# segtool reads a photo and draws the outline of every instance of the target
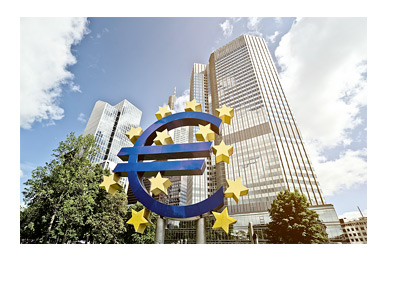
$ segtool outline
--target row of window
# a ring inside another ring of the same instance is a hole
[[[348,228],[347,227],[347,231],[351,231],[349,230],[354,231],[356,231],[354,230],[358,231],[361,230],[365,230],[365,228],[364,227],[360,227],[360,230],[357,226],[356,228],[355,226],[355,230],[354,229],[354,228]],[[342,229],[345,231],[346,231],[346,229]]]

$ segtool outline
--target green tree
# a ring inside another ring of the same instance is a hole
[[[158,215],[152,212],[151,211],[150,217],[150,221],[153,225],[147,226],[143,234],[136,233],[133,225],[128,224],[126,227],[126,232],[124,232],[122,239],[124,243],[129,244],[152,244],[155,242],[156,224]],[[135,205],[130,205],[126,214],[125,218],[125,222],[131,218],[132,214],[132,209],[137,212],[143,209],[145,207],[138,201]]]
[[[271,222],[267,225],[266,232],[268,242],[278,244],[300,244],[323,243],[328,243],[328,238],[326,233],[323,228],[322,224],[319,220],[316,212],[309,209],[310,204],[307,201],[306,197],[297,191],[293,192],[287,190],[279,193],[271,205],[270,212]]]
[[[125,230],[126,196],[122,189],[113,196],[99,187],[104,175],[109,175],[109,170],[103,170],[99,164],[92,164],[87,157],[95,155],[98,150],[95,146],[94,137],[90,135],[77,137],[71,132],[65,141],[60,142],[52,155],[54,159],[43,167],[36,168],[32,173],[32,178],[25,182],[24,201],[27,207],[20,211],[20,234],[21,242],[36,243],[65,243],[71,241],[84,240],[93,243],[120,243],[122,234]]]

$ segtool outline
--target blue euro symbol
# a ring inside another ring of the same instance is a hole
[[[165,176],[202,175],[205,168],[205,159],[195,160],[183,160],[165,161],[169,159],[198,158],[211,157],[211,148],[212,142],[187,143],[181,144],[161,145],[151,146],[156,135],[156,131],[160,132],[166,129],[171,130],[180,127],[186,126],[211,125],[211,130],[218,134],[222,120],[219,118],[210,114],[199,112],[182,112],[167,116],[157,121],[147,128],[137,140],[133,147],[122,148],[117,156],[128,163],[119,163],[113,171],[121,176],[128,177],[130,186],[132,191],[138,200],[148,209],[164,217],[179,219],[195,218],[211,211],[219,209],[224,204],[224,193],[222,187],[210,197],[198,203],[186,206],[177,206],[167,205],[160,202],[151,197],[144,187],[141,182],[142,177],[149,177],[154,176],[159,172]],[[145,160],[163,160],[161,161],[142,162]]]

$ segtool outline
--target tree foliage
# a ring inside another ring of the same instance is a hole
[[[91,164],[88,157],[96,154],[97,149],[92,135],[76,137],[72,132],[65,141],[60,142],[58,147],[52,155],[54,159],[43,167],[36,168],[32,173],[32,178],[25,182],[24,201],[27,207],[20,211],[20,237],[22,243],[60,243],[75,242],[81,240],[92,243],[125,243],[127,214],[131,213],[127,208],[127,200],[125,192],[121,190],[113,196],[99,187],[104,175],[109,175],[109,170],[103,170],[99,164]],[[143,240],[150,241],[150,234]]]
[[[322,224],[318,218],[318,214],[314,211],[309,209],[309,204],[305,196],[301,194],[296,190],[293,192],[287,191],[280,192],[271,205],[270,211],[271,222],[267,225],[266,232],[268,243],[285,244],[299,244],[322,243],[328,243],[328,238]]]
[[[153,244],[155,240],[156,226],[158,215],[152,212],[150,215],[150,221],[153,225],[147,226],[143,234],[135,233],[134,226],[129,224],[126,226],[126,230],[123,235],[123,239],[124,243],[135,244]],[[125,221],[127,221],[131,218],[132,214],[132,209],[138,212],[145,207],[138,201],[136,204],[129,206],[128,210],[125,217]]]

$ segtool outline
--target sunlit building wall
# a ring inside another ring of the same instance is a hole
[[[190,98],[202,104],[203,111],[216,115],[216,109],[225,105],[234,109],[234,115],[230,125],[222,124],[222,138],[226,144],[233,146],[233,154],[230,159],[230,164],[210,162],[210,171],[201,176],[193,176],[193,182],[188,182],[188,202],[194,203],[206,198],[212,189],[208,188],[211,180],[217,184],[213,189],[224,185],[225,179],[235,180],[240,177],[243,185],[249,188],[248,195],[242,196],[238,204],[233,200],[227,200],[229,214],[238,220],[233,228],[246,229],[249,221],[255,224],[266,224],[270,220],[268,210],[277,193],[286,189],[293,191],[297,189],[305,196],[315,210],[323,216],[329,237],[333,238],[343,235],[335,210],[332,205],[327,204],[306,150],[302,137],[282,87],[274,64],[264,39],[248,35],[242,35],[212,53],[208,65],[194,64],[191,79]],[[194,135],[197,128],[193,128],[189,139],[196,143]],[[221,138],[216,138],[215,143],[219,144]]]
[[[125,134],[132,127],[139,127],[142,113],[139,109],[128,101],[124,100],[114,106],[113,106],[106,102],[100,100],[96,102],[83,134],[85,136],[89,134],[94,135],[96,144],[101,151],[96,155],[88,159],[93,163],[100,163],[104,168],[108,168],[112,171],[118,163],[122,162],[122,160],[116,156],[122,147],[132,147],[133,145]],[[126,191],[128,187],[128,182],[127,178],[120,179]]]
[[[203,175],[189,176],[187,179],[187,204],[194,204],[204,200],[214,193],[216,189],[215,166],[215,159],[213,156],[210,158],[205,158],[206,168]],[[195,99],[197,103],[200,103],[202,108],[202,112],[210,113],[210,101],[211,97],[209,93],[208,67],[207,65],[195,63],[193,66],[190,82],[190,100]],[[189,143],[197,142],[195,134],[200,128],[191,126],[189,129]]]

